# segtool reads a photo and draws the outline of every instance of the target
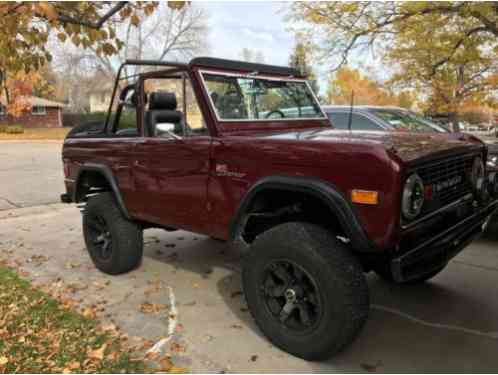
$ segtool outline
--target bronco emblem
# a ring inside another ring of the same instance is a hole
[[[442,192],[441,191],[452,187],[459,184],[462,180],[462,176],[456,176],[449,179],[438,182],[433,184],[433,191],[436,193]]]

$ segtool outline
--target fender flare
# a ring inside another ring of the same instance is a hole
[[[79,203],[77,200],[79,191],[81,188],[81,177],[84,173],[89,171],[94,172],[100,172],[107,181],[111,187],[112,191],[114,195],[119,208],[123,215],[129,220],[131,220],[131,217],[125,205],[116,180],[112,171],[109,167],[103,164],[89,163],[85,163],[79,168],[77,176],[75,180],[75,188],[73,194],[73,202]]]
[[[349,239],[352,247],[355,251],[362,252],[368,252],[377,250],[377,246],[369,239],[351,205],[340,191],[332,184],[319,179],[306,177],[294,176],[269,176],[261,179],[254,184],[245,195],[237,210],[235,215],[231,222],[229,236],[230,241],[235,242],[240,235],[244,221],[244,216],[257,194],[267,189],[278,190],[285,190],[293,192],[300,192],[311,195],[319,199],[331,209],[336,215],[339,223]]]

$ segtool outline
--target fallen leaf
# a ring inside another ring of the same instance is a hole
[[[95,309],[94,309],[90,307],[86,307],[83,311],[82,315],[87,318],[93,319],[97,316],[96,315]]]
[[[104,353],[107,346],[107,344],[103,344],[99,349],[91,350],[88,353],[88,357],[92,359],[103,360],[104,356]]]
[[[258,359],[258,355],[252,355],[250,358],[251,361],[254,362]]]
[[[107,331],[116,332],[118,329],[116,325],[112,323],[107,323],[109,324],[105,324],[101,327],[103,331]]]
[[[179,353],[180,352],[184,352],[186,351],[185,347],[176,342],[172,342],[170,346],[170,351]]]
[[[76,361],[72,361],[74,362],[70,362],[67,367],[68,368],[72,370],[79,369],[80,367],[80,363]]]
[[[2,366],[8,363],[9,361],[7,357],[3,356],[1,357],[0,358],[0,365],[2,365]]]
[[[234,324],[230,327],[236,329],[243,329],[243,326],[242,325]]]
[[[188,369],[174,366],[173,366],[169,369],[169,373],[177,374],[181,374],[189,372]]]
[[[172,367],[174,367],[170,357],[166,356],[159,361],[159,362],[161,366],[161,371],[164,371],[169,372]]]
[[[66,262],[65,266],[66,268],[67,269],[71,269],[78,268],[82,265],[78,262]]]
[[[160,311],[165,309],[166,307],[165,305],[152,303],[144,302],[146,303],[142,303],[139,307],[139,310],[144,313],[156,313]]]

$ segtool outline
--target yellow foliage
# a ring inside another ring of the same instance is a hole
[[[354,104],[359,105],[389,105],[410,108],[413,104],[415,100],[414,95],[406,91],[396,94],[389,91],[377,82],[364,76],[357,69],[351,69],[346,66],[337,71],[334,77],[330,80],[328,89],[327,98],[329,103],[343,105],[350,104],[352,92],[354,92]]]

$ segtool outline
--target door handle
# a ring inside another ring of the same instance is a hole
[[[135,168],[136,167],[140,168],[144,168],[147,166],[144,164],[140,163],[140,161],[139,160],[135,160],[133,164]]]
[[[115,170],[123,170],[131,168],[127,165],[121,164],[123,165],[115,165]]]

